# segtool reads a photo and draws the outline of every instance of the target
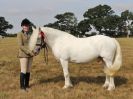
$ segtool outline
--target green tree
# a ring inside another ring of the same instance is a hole
[[[124,20],[122,21],[133,20],[133,12],[128,11],[130,10],[126,10],[121,13],[121,18]]]
[[[47,24],[48,25],[43,25],[46,26],[52,27],[63,31],[64,31],[68,32],[76,36],[78,35],[77,32],[77,26],[78,22],[77,24],[77,19],[74,14],[75,13],[70,12],[66,12],[63,14],[58,14],[54,17],[58,20],[56,22]]]
[[[0,32],[5,32],[9,29],[12,29],[13,27],[13,25],[12,24],[8,24],[10,23],[4,19],[6,18],[3,17],[0,17]]]
[[[130,36],[128,35],[132,35],[128,33],[128,30],[132,31],[133,29],[132,22],[133,24],[133,12],[128,11],[130,10],[126,10],[121,13],[121,18],[123,23],[122,27],[123,25],[124,32],[126,32],[127,36],[128,37]]]
[[[93,8],[89,9],[87,9],[89,10],[85,12],[83,16],[84,16],[84,18],[88,20],[90,24],[92,24],[101,34],[104,25],[105,23],[104,19],[105,21],[105,17],[106,19],[109,15],[110,17],[114,12],[110,6],[106,5],[99,5]]]
[[[88,20],[85,19],[81,21],[78,23],[77,29],[78,27],[79,37],[82,37],[86,35],[85,33],[91,30],[90,23]]]
[[[103,27],[105,31],[109,31],[107,30],[111,31],[115,31],[116,29],[119,25],[121,21],[120,16],[116,15],[110,15],[112,16],[107,16],[104,21]]]

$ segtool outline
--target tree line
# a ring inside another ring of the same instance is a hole
[[[128,10],[123,11],[120,15],[117,15],[112,8],[108,5],[98,5],[97,7],[91,8],[86,11],[85,11],[83,15],[84,19],[78,22],[78,21],[74,13],[70,12],[66,12],[62,14],[57,14],[54,18],[58,21],[44,25],[45,26],[55,28],[64,31],[66,31],[74,35],[74,36],[81,37],[87,37],[92,35],[101,34],[113,37],[121,37],[125,36],[130,37],[128,36],[133,36],[133,12],[131,12]],[[93,32],[92,31],[89,35],[88,32],[92,30],[92,25],[98,32],[99,33]]]
[[[120,13],[120,15],[116,14],[114,10],[108,5],[98,5],[98,6],[91,8],[90,8],[86,11],[85,11],[83,15],[83,19],[80,21],[79,21],[73,12],[66,12],[62,14],[58,14],[54,17],[56,20],[55,22],[51,23],[49,23],[43,26],[45,26],[50,27],[64,31],[65,31],[75,36],[80,37],[86,37],[94,35],[99,34],[105,35],[113,37],[123,37],[128,36],[126,37],[133,36],[133,12],[126,10]],[[13,25],[8,22],[4,17],[0,17],[0,35],[7,36],[16,36],[16,34],[7,34],[6,31],[13,28]],[[32,24],[30,25],[36,26],[31,22]],[[92,31],[94,29],[97,31]]]

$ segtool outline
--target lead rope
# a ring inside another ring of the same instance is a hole
[[[44,60],[47,66],[48,64],[48,47],[46,43],[45,44],[43,48],[44,48]]]

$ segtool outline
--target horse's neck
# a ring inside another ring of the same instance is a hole
[[[47,44],[48,44],[51,49],[55,43],[56,39],[56,38],[50,35],[46,35],[46,36],[45,40]]]
[[[55,34],[51,32],[46,32],[46,41],[48,45],[52,48],[56,41],[59,36],[59,34],[58,36],[55,32]]]
[[[46,28],[43,27],[43,28],[40,29],[45,33],[46,37],[46,41],[48,45],[52,48],[56,42],[57,39],[61,37],[71,36],[73,36],[67,33],[56,29],[48,28],[44,27]]]

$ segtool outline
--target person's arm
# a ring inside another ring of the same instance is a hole
[[[17,34],[18,43],[19,47],[25,54],[29,55],[34,56],[34,53],[27,48],[29,47],[26,47],[23,45],[22,38],[21,34]]]

